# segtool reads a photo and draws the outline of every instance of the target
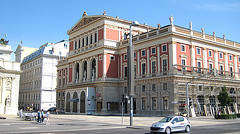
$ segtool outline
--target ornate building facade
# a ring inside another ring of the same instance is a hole
[[[57,73],[57,68],[56,67],[58,60],[62,59],[67,55],[68,51],[69,44],[68,40],[63,40],[57,43],[47,43],[43,45],[37,50],[30,54],[25,57],[24,58],[21,64],[21,69],[23,73],[21,75],[19,94],[19,108],[21,108],[26,109],[27,107],[31,108],[32,106],[33,110],[42,109],[46,110],[52,107],[56,107],[56,90],[55,92]],[[17,51],[19,48],[18,46]]]
[[[11,114],[16,115],[18,111],[18,99],[20,74],[21,74],[20,68],[20,64],[21,63],[17,62],[10,61],[10,54],[13,52],[10,45],[0,44],[0,114]]]
[[[223,38],[216,37],[215,34],[211,35],[205,34],[203,28],[201,32],[193,31],[191,22],[189,28],[184,28],[173,24],[173,17],[169,17],[170,24],[166,26],[151,27],[151,26],[140,24],[132,28],[134,51],[134,70],[135,74],[134,103],[134,112],[137,114],[149,114],[158,115],[177,114],[186,110],[186,84],[188,83],[191,108],[200,114],[212,114],[219,104],[217,97],[222,87],[226,86],[233,100],[231,111],[237,113],[236,106],[240,104],[239,95],[240,49],[240,44],[225,39],[225,35]],[[121,107],[122,95],[124,98],[124,112],[129,113],[129,105],[126,96],[128,96],[127,81],[127,47],[129,44],[128,32],[129,34],[129,26],[133,22],[109,16],[108,17],[104,11],[103,15],[89,16],[84,12],[83,16],[68,32],[70,45],[69,50],[69,56],[65,59],[58,62],[57,69],[58,73],[57,96],[57,107],[68,113],[88,113],[90,109],[86,106],[91,105],[95,107],[94,112],[98,114],[107,114],[120,113]],[[94,95],[88,95],[88,88],[92,89]]]

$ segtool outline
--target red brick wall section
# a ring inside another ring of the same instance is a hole
[[[98,39],[99,41],[103,39],[104,37],[104,31],[105,30],[102,29],[98,30]]]
[[[106,28],[106,39],[117,41],[119,41],[119,31],[118,30]]]
[[[112,54],[107,54],[106,57],[106,65],[107,63],[106,68],[106,73],[107,77],[116,78],[118,78],[118,57],[120,56]],[[114,57],[115,58],[111,60],[112,55]]]
[[[103,54],[99,54],[98,57],[98,77],[102,77],[103,75]]]
[[[72,82],[72,63],[69,63],[69,82]]]
[[[69,51],[73,50],[73,41],[71,41],[70,44]]]

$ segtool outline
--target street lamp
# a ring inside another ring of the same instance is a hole
[[[132,26],[137,26],[139,25],[138,21],[132,21],[134,22],[130,25],[129,40],[129,46],[127,48],[127,56],[128,60],[127,58],[128,71],[127,76],[128,74],[127,82],[128,82],[127,84],[129,93],[130,101],[130,126],[132,126],[133,120],[133,103],[134,87],[135,83],[134,78],[134,46],[132,44],[132,35],[131,30],[132,32]]]

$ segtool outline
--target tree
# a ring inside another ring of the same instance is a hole
[[[228,94],[227,89],[226,91],[226,87],[223,87],[221,92],[220,93],[217,97],[222,107],[224,108],[230,104],[231,102],[231,98]]]
[[[8,42],[10,41],[8,41],[3,38],[0,39],[0,44],[8,45]]]

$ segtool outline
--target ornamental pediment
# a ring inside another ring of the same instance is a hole
[[[153,56],[149,59],[152,60],[156,60],[156,56]]]
[[[215,61],[212,59],[210,59],[207,61],[213,63]]]
[[[222,61],[220,61],[219,64],[224,64],[224,62]]]
[[[159,57],[163,58],[167,58],[169,56],[167,54],[163,54]]]
[[[68,35],[77,30],[84,26],[89,24],[100,18],[101,18],[102,15],[97,15],[99,16],[83,16],[70,30],[69,29],[67,33]]]
[[[182,53],[181,58],[187,58],[188,56],[184,54],[183,55]]]
[[[196,60],[202,60],[202,58],[201,57],[197,57]]]

